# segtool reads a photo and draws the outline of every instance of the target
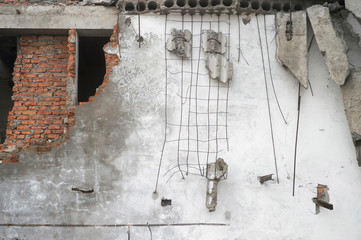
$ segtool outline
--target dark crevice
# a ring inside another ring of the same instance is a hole
[[[172,7],[174,5],[174,1],[172,0],[167,0],[164,2],[164,6],[168,8]]]
[[[240,1],[240,7],[243,8],[247,8],[249,4],[248,2],[249,1],[244,0]]]
[[[145,10],[146,8],[146,4],[143,2],[139,2],[137,5],[137,9],[136,7],[137,11],[141,12]]]
[[[207,7],[208,5],[208,0],[200,0],[199,3],[201,7]]]
[[[264,1],[264,3],[263,1],[261,5],[263,10],[265,11],[269,11],[271,9],[271,5],[268,1]]]
[[[257,10],[259,9],[259,2],[257,1],[252,1],[251,4],[252,9]]]
[[[134,9],[134,4],[130,2],[128,2],[127,4],[126,2],[125,9],[127,11],[133,11]]]
[[[212,6],[215,6],[220,5],[220,0],[212,0],[211,3]]]
[[[90,96],[94,96],[97,88],[103,83],[104,77],[106,72],[105,57],[103,49],[104,45],[109,42],[109,37],[79,37],[79,62],[78,85],[78,102],[87,102]]]
[[[14,85],[12,78],[12,74],[14,66],[15,61],[17,56],[17,37],[0,37],[0,144],[3,144],[6,138],[6,130],[8,119],[9,111],[11,111],[13,104],[11,97],[13,93],[12,88]]]
[[[196,7],[197,5],[197,0],[189,0],[188,3],[188,5],[192,8]]]
[[[184,0],[177,0],[176,4],[178,5],[176,6],[183,7],[184,7],[186,3],[186,1]]]
[[[227,6],[231,6],[233,2],[232,0],[223,0],[223,5],[229,7]]]
[[[158,7],[157,3],[154,1],[152,1],[148,3],[148,9],[151,10],[156,10]]]

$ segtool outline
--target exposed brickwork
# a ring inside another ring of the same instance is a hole
[[[120,60],[117,54],[110,54],[105,52],[106,69],[106,73],[104,77],[103,83],[98,87],[96,92],[94,96],[89,97],[89,102],[93,101],[95,97],[96,96],[100,94],[108,83],[109,82],[109,78],[111,75],[113,71],[113,67],[119,64]],[[116,49],[118,44],[119,28],[118,24],[117,26],[116,24],[113,29],[113,33],[110,39],[110,42],[106,44],[103,48],[104,52],[106,48],[110,47],[114,49]]]
[[[19,37],[18,44],[18,55],[15,64],[13,74],[13,79],[14,83],[12,99],[14,103],[14,107],[9,114],[6,135],[7,137],[4,144],[0,145],[0,161],[7,162],[17,162],[19,151],[25,151],[46,152],[66,141],[69,132],[69,128],[75,124],[75,116],[74,112],[75,104],[75,72],[76,30],[71,29],[68,36],[25,36]],[[118,55],[105,53],[106,65],[106,72],[103,83],[97,90],[95,95],[99,95],[107,84],[113,67],[120,62]],[[104,46],[104,49],[108,47],[117,48],[119,29],[116,24],[109,43]],[[94,101],[94,95],[90,100]]]
[[[49,151],[51,147],[58,145],[64,141],[68,131],[68,121],[69,112],[67,108],[67,104],[68,98],[66,89],[67,85],[66,76],[67,78],[68,45],[67,36],[24,36],[19,38],[18,43],[18,55],[14,66],[13,77],[14,84],[12,100],[14,101],[14,106],[12,110],[9,114],[9,120],[7,128],[7,138],[2,147],[2,151],[6,150],[12,153],[2,153],[3,160],[15,161],[13,154],[22,150],[42,152]],[[6,154],[11,155],[10,159],[6,159]]]

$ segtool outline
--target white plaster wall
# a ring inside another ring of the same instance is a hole
[[[103,93],[93,102],[76,108],[77,121],[71,132],[71,137],[67,143],[41,156],[30,153],[22,154],[19,165],[1,165],[0,189],[5,192],[0,199],[3,221],[21,223],[111,224],[146,223],[186,223],[211,222],[226,223],[230,226],[152,227],[153,239],[189,239],[206,240],[233,239],[359,239],[361,235],[361,204],[359,200],[361,174],[357,164],[354,148],[348,128],[339,87],[329,78],[324,61],[315,41],[312,42],[309,58],[309,75],[314,95],[309,90],[301,89],[302,96],[295,196],[292,198],[293,161],[297,113],[298,81],[275,60],[275,36],[274,16],[265,16],[270,53],[270,61],[276,91],[288,124],[283,122],[270,87],[268,59],[265,54],[267,80],[270,92],[270,100],[280,183],[270,182],[260,185],[256,176],[275,173],[270,133],[264,78],[256,16],[251,14],[251,21],[249,25],[238,24],[237,16],[231,16],[230,22],[231,44],[230,58],[234,65],[234,76],[229,88],[228,125],[229,151],[224,140],[219,140],[219,154],[229,165],[229,178],[218,184],[218,204],[215,212],[209,213],[205,207],[206,179],[191,174],[183,179],[177,174],[167,182],[170,175],[162,176],[177,163],[177,143],[166,143],[161,169],[157,196],[153,194],[164,137],[165,72],[164,45],[165,16],[141,15],[141,34],[145,40],[140,49],[136,40],[138,23],[137,16],[131,17],[131,25],[122,27],[119,52],[122,61],[115,71]],[[0,228],[0,236],[7,238],[46,239],[127,239],[127,228]],[[179,121],[181,101],[178,95],[181,89],[179,76],[168,74],[168,122]],[[322,209],[320,214],[315,215],[314,205],[311,199],[316,196],[317,183],[328,184],[333,211]],[[150,239],[148,228],[131,227],[131,239]],[[79,184],[94,188],[94,195],[83,195],[70,191],[70,186]],[[173,26],[181,29],[181,23],[168,20],[181,20],[180,16],[168,16],[167,34]],[[258,18],[265,55],[264,16],[259,14]],[[179,128],[169,127],[167,131],[168,141],[178,137]],[[228,16],[221,15],[220,31],[228,33]],[[213,21],[211,28],[218,30],[218,17],[203,16],[203,22]],[[200,17],[194,16],[193,33],[199,35]],[[161,197],[172,199],[172,206],[160,207]],[[238,31],[240,27],[240,47],[247,62],[241,57],[238,63]],[[199,83],[205,84],[209,80],[205,74],[199,78]],[[205,73],[204,63],[200,61],[199,72]],[[184,87],[189,79],[189,74],[184,74]],[[193,154],[189,161],[196,164],[197,160]],[[171,71],[179,69],[180,65],[169,67]],[[195,42],[192,54],[198,53]],[[199,132],[202,139],[209,133]],[[184,28],[192,28],[191,24],[185,23]],[[179,159],[182,164],[185,160],[183,154]],[[209,23],[203,25],[204,30],[210,27]],[[225,92],[221,88],[220,95],[224,96]],[[188,15],[183,20],[191,20]],[[208,95],[200,90],[199,94]]]

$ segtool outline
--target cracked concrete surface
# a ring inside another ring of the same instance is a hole
[[[278,33],[276,39],[277,46],[276,57],[283,65],[289,69],[296,78],[301,83],[304,88],[308,88],[308,73],[307,58],[308,54],[307,43],[307,26],[306,11],[298,11],[291,14],[293,22],[292,29],[293,33],[292,38],[289,42],[286,36],[286,27],[287,23],[290,19],[290,14],[281,12],[276,15],[276,25]]]
[[[343,85],[349,73],[349,66],[348,59],[346,53],[346,48],[342,39],[338,36],[334,27],[333,26],[328,8],[320,5],[315,5],[307,9],[307,13],[311,23],[314,34],[320,50],[326,61],[330,76],[338,85]]]
[[[361,140],[361,81],[361,68],[357,68],[359,69],[352,70],[350,75],[343,86],[341,88],[345,109],[346,115],[348,122],[351,134],[355,143]],[[361,159],[360,150],[361,146],[355,144],[358,163],[361,167]]]

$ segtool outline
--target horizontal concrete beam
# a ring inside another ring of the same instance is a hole
[[[118,14],[118,10],[112,7],[94,6],[0,6],[0,30],[33,29],[31,30],[42,29],[51,29],[55,30],[68,29],[76,28],[74,29],[99,30],[111,30],[117,22]]]

